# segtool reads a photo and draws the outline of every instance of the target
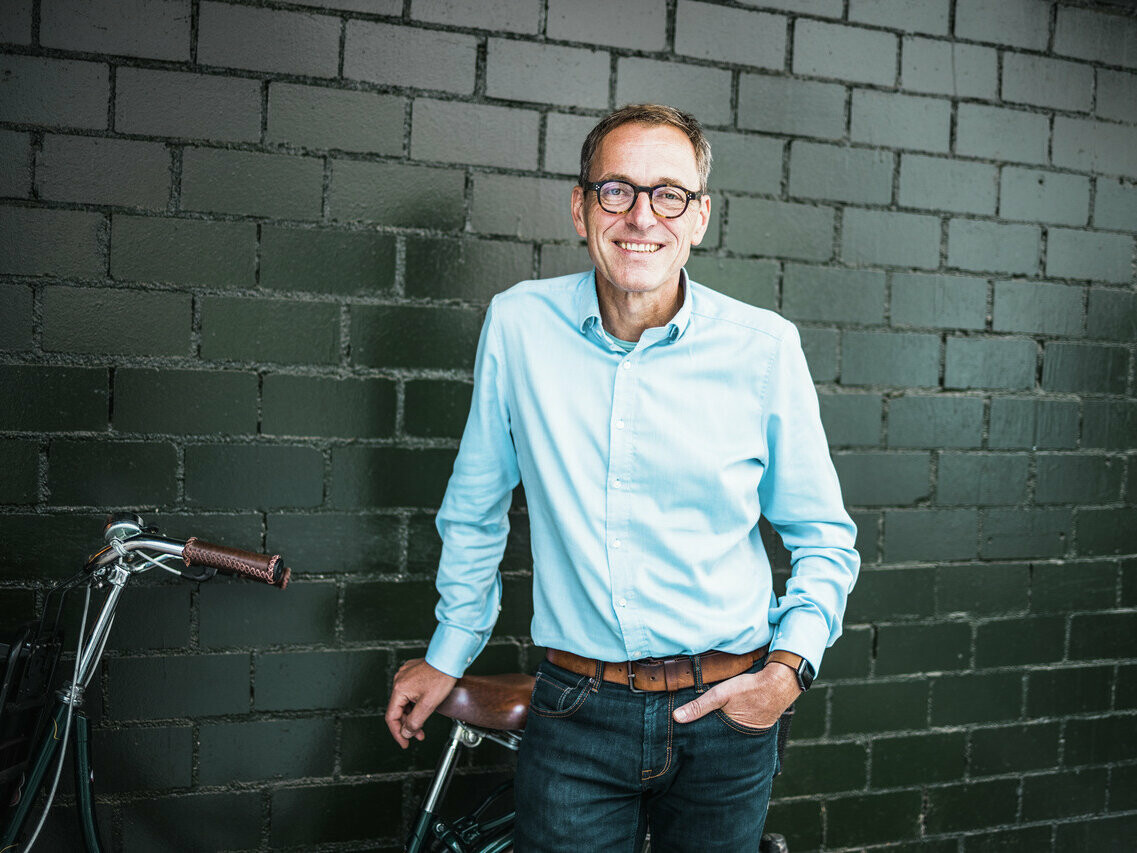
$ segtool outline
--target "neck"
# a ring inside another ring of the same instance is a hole
[[[596,287],[600,313],[603,325],[607,332],[617,338],[628,341],[638,341],[645,329],[663,326],[674,317],[682,305],[684,296],[679,275],[673,282],[649,292],[631,292],[620,290],[605,280],[598,273]]]

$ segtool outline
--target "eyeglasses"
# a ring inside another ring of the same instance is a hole
[[[595,191],[600,207],[607,212],[615,214],[626,213],[632,208],[641,192],[648,194],[650,206],[655,215],[663,218],[674,219],[683,215],[691,201],[699,198],[703,194],[691,191],[679,186],[664,184],[649,187],[636,185],[622,180],[607,180],[607,181],[587,183],[582,188]]]

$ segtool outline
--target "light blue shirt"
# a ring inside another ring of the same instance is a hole
[[[825,649],[839,636],[845,603],[859,570],[854,524],[846,513],[819,416],[818,403],[795,326],[779,316],[723,296],[682,276],[683,306],[666,326],[646,330],[632,351],[625,353],[602,328],[593,272],[554,279],[522,282],[492,299],[478,344],[472,405],[437,523],[444,544],[438,574],[437,626],[425,659],[441,671],[459,677],[487,643],[501,606],[500,562],[505,548],[512,489],[524,482],[533,556],[534,642],[607,662],[718,650],[742,653],[770,644],[802,655],[818,670]],[[784,596],[777,598],[757,522],[764,514],[792,554],[793,571]]]

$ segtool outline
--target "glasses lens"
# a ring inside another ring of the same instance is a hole
[[[622,181],[608,181],[601,184],[598,190],[598,199],[601,206],[604,210],[614,213],[624,213],[634,204],[635,192],[633,186]]]
[[[672,186],[663,186],[655,189],[651,200],[653,209],[659,214],[668,217],[678,216],[686,209],[688,202],[686,191],[681,188]]]

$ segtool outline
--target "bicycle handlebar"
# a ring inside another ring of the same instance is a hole
[[[269,555],[246,551],[202,541],[192,536],[185,544],[182,550],[182,557],[187,567],[194,565],[206,566],[224,572],[239,575],[271,584],[284,590],[290,580],[290,569],[284,566],[281,555]]]

